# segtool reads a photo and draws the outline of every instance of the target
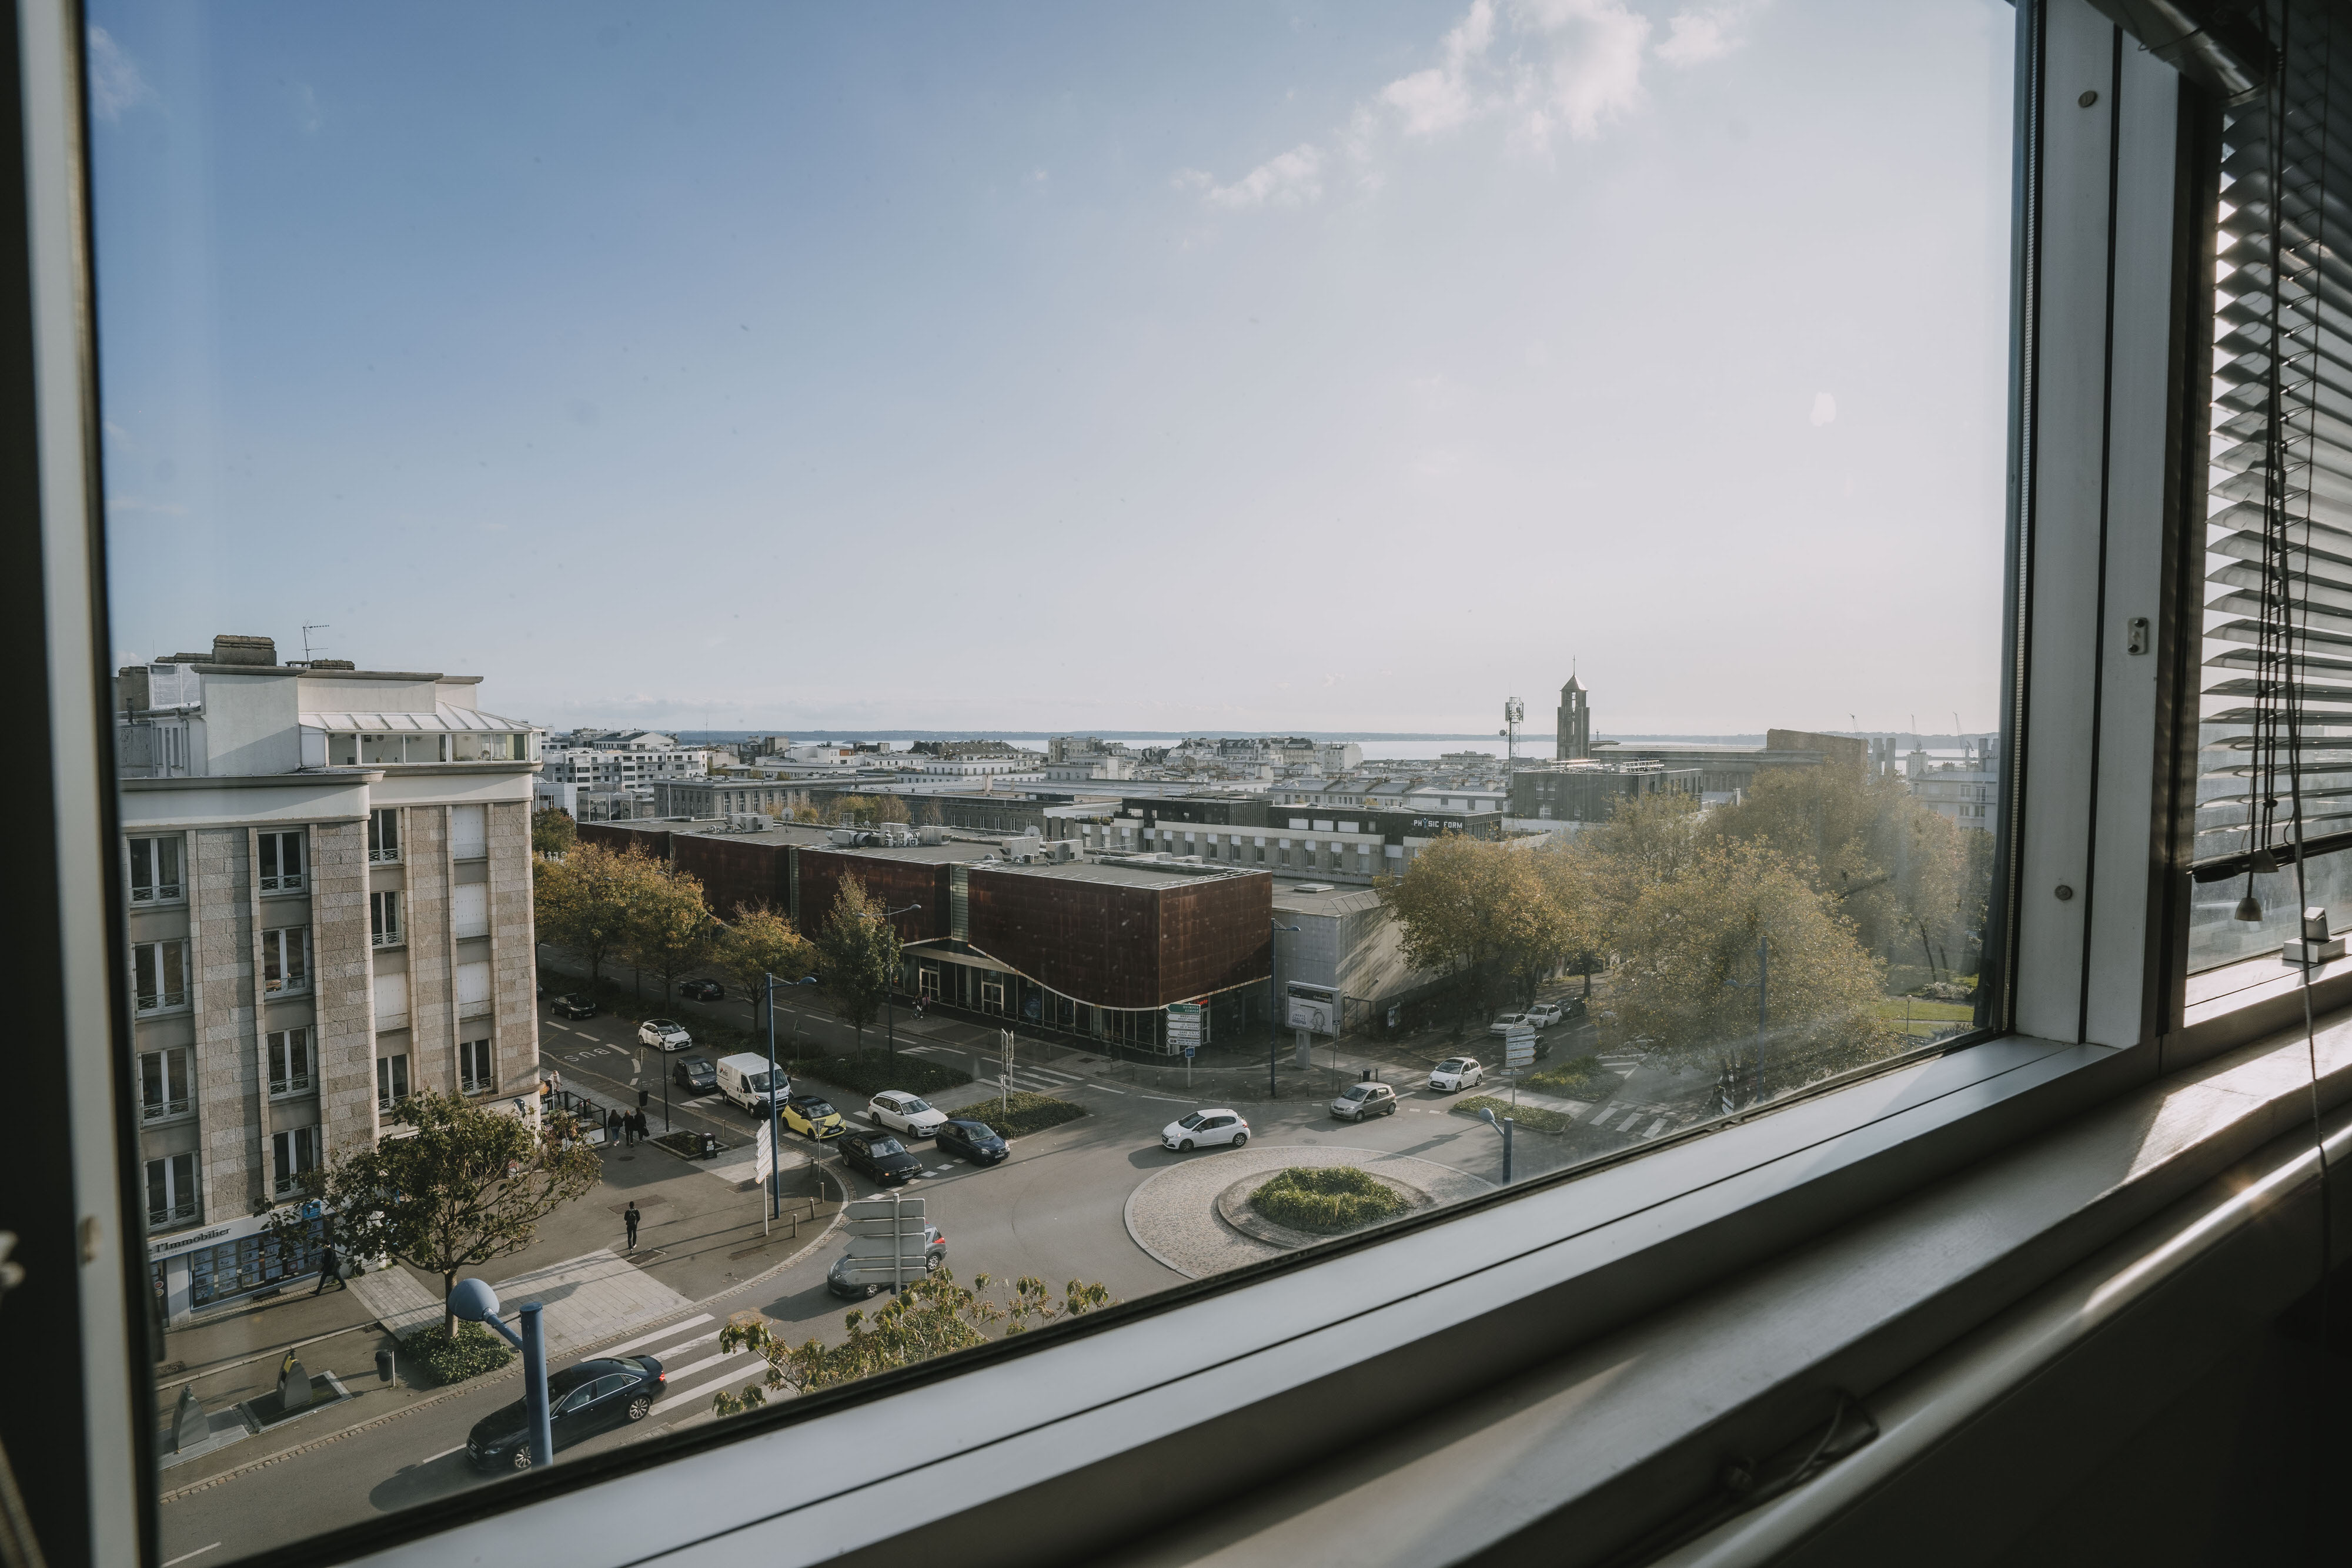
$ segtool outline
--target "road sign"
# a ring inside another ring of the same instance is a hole
[[[1504,1064],[1507,1070],[1522,1068],[1531,1065],[1535,1058],[1536,1036],[1531,1030],[1514,1030],[1505,1036]]]
[[[757,1180],[763,1184],[769,1180],[774,1171],[774,1153],[772,1138],[772,1123],[764,1122],[758,1130],[755,1145],[755,1176]]]
[[[1203,1009],[1199,1003],[1176,1003],[1166,1007],[1168,1048],[1171,1054],[1179,1051],[1190,1058],[1202,1041],[1203,1034]]]
[[[927,1231],[924,1198],[906,1198],[895,1193],[887,1197],[862,1199],[847,1204],[845,1212],[849,1237],[848,1256],[844,1272],[850,1281],[862,1283],[889,1283],[895,1288],[924,1274]]]

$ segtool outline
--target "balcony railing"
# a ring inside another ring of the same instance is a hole
[[[142,885],[133,883],[131,892],[131,902],[135,904],[177,902],[184,897],[183,884],[173,882]]]
[[[301,872],[274,875],[263,875],[258,878],[260,891],[267,893],[293,893],[302,891],[306,884],[306,876]]]
[[[169,1206],[160,1208],[151,1206],[148,1211],[151,1228],[194,1219],[196,1212],[195,1201],[192,1196],[178,1199]]]
[[[185,1094],[178,1097],[160,1100],[151,1099],[142,1102],[142,1121],[158,1121],[186,1114],[190,1112],[192,1102]]]
[[[401,861],[402,855],[400,849],[396,846],[386,848],[372,848],[367,852],[370,863],[395,863]]]
[[[389,930],[376,929],[372,932],[372,945],[376,947],[392,947],[404,946],[404,935],[398,928]]]
[[[311,1086],[311,1076],[305,1071],[282,1077],[273,1076],[270,1082],[270,1092],[274,1096],[308,1092]]]
[[[187,1005],[187,992],[184,989],[137,993],[134,1004],[135,1011],[142,1014],[162,1011]]]

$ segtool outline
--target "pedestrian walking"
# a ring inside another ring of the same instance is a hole
[[[650,1136],[648,1120],[643,1110],[632,1113],[635,1139],[640,1142],[645,1141]]]
[[[320,1259],[318,1283],[314,1286],[313,1297],[320,1293],[330,1279],[334,1280],[340,1289],[348,1289],[347,1284],[340,1279],[338,1253],[331,1241],[322,1249]]]
[[[641,1217],[633,1198],[624,1215],[626,1235],[626,1247],[629,1251],[635,1250]]]
[[[609,1108],[605,1121],[606,1143],[611,1144],[622,1141],[625,1119],[618,1108]]]

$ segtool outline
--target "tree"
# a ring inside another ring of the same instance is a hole
[[[815,947],[797,932],[788,918],[763,904],[741,909],[719,937],[715,955],[717,963],[746,995],[757,998],[764,994],[765,978],[772,974],[782,979],[795,980],[815,973],[819,961]]]
[[[877,797],[856,794],[832,797],[826,804],[823,821],[829,824],[873,826],[887,822],[906,823],[910,820],[906,801],[895,796]]]
[[[1437,971],[1454,979],[1460,1018],[1484,1014],[1498,987],[1507,982],[1531,987],[1533,975],[1558,960],[1569,941],[1567,922],[1536,872],[1532,852],[1450,833],[1425,846],[1401,877],[1382,880],[1377,886],[1383,904],[1398,926],[1402,956],[1411,967]]]
[[[557,1208],[591,1190],[601,1178],[601,1164],[586,1145],[574,1141],[571,1117],[551,1113],[538,1137],[522,1119],[453,1095],[426,1092],[408,1097],[394,1112],[394,1120],[416,1129],[413,1135],[387,1137],[307,1176],[308,1191],[322,1207],[330,1238],[342,1255],[356,1260],[383,1255],[443,1278],[446,1333],[456,1326],[446,1301],[460,1271],[522,1250],[535,1239],[538,1223]],[[290,1235],[308,1226],[296,1211],[273,1223]]]
[[[638,966],[660,977],[663,996],[668,996],[679,976],[707,960],[715,949],[720,929],[708,906],[700,881],[688,873],[656,866],[656,874],[641,889],[630,905],[628,946]]]
[[[534,904],[539,939],[572,949],[588,963],[591,983],[600,977],[602,964],[628,943],[633,934],[632,913],[636,901],[666,874],[664,866],[634,846],[623,852],[593,843],[580,846],[562,859],[534,862]]]
[[[1675,875],[1643,888],[1614,934],[1612,1006],[1620,1029],[1664,1059],[1714,1067],[1727,1112],[1900,1050],[1901,1036],[1877,1016],[1884,968],[1857,941],[1853,926],[1788,858],[1764,844],[1733,840],[1706,846]]]
[[[834,1346],[814,1338],[795,1346],[778,1334],[778,1325],[757,1312],[739,1313],[719,1333],[722,1354],[751,1348],[769,1363],[763,1377],[735,1394],[721,1390],[713,1396],[713,1414],[723,1417],[765,1404],[767,1389],[809,1392],[987,1343],[986,1327],[1001,1322],[1007,1336],[1025,1332],[1032,1322],[1076,1316],[1117,1303],[1102,1284],[1068,1281],[1058,1301],[1043,1281],[1026,1275],[1012,1282],[1009,1302],[1000,1303],[987,1296],[992,1277],[980,1273],[969,1290],[957,1283],[951,1270],[943,1269],[917,1280],[872,1313],[855,1309],[845,1315],[845,1340]]]
[[[857,1049],[862,1051],[862,1030],[872,1021],[890,995],[901,966],[901,943],[892,922],[883,915],[883,906],[869,896],[860,879],[851,875],[842,880],[830,919],[816,938],[817,977],[840,1015],[857,1030]]]
[[[531,818],[532,851],[540,856],[560,856],[567,852],[578,840],[577,825],[569,813],[558,807],[549,807],[535,811]]]

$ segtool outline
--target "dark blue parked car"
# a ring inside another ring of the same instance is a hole
[[[967,1119],[950,1119],[940,1125],[934,1135],[934,1147],[982,1166],[998,1164],[1009,1156],[1009,1145],[985,1124]]]
[[[666,1380],[659,1360],[650,1356],[593,1358],[548,1375],[552,1447],[558,1451],[611,1427],[643,1420],[659,1397]],[[467,1448],[468,1460],[479,1469],[530,1469],[531,1456],[525,1404],[520,1399],[483,1417],[472,1427]]]

